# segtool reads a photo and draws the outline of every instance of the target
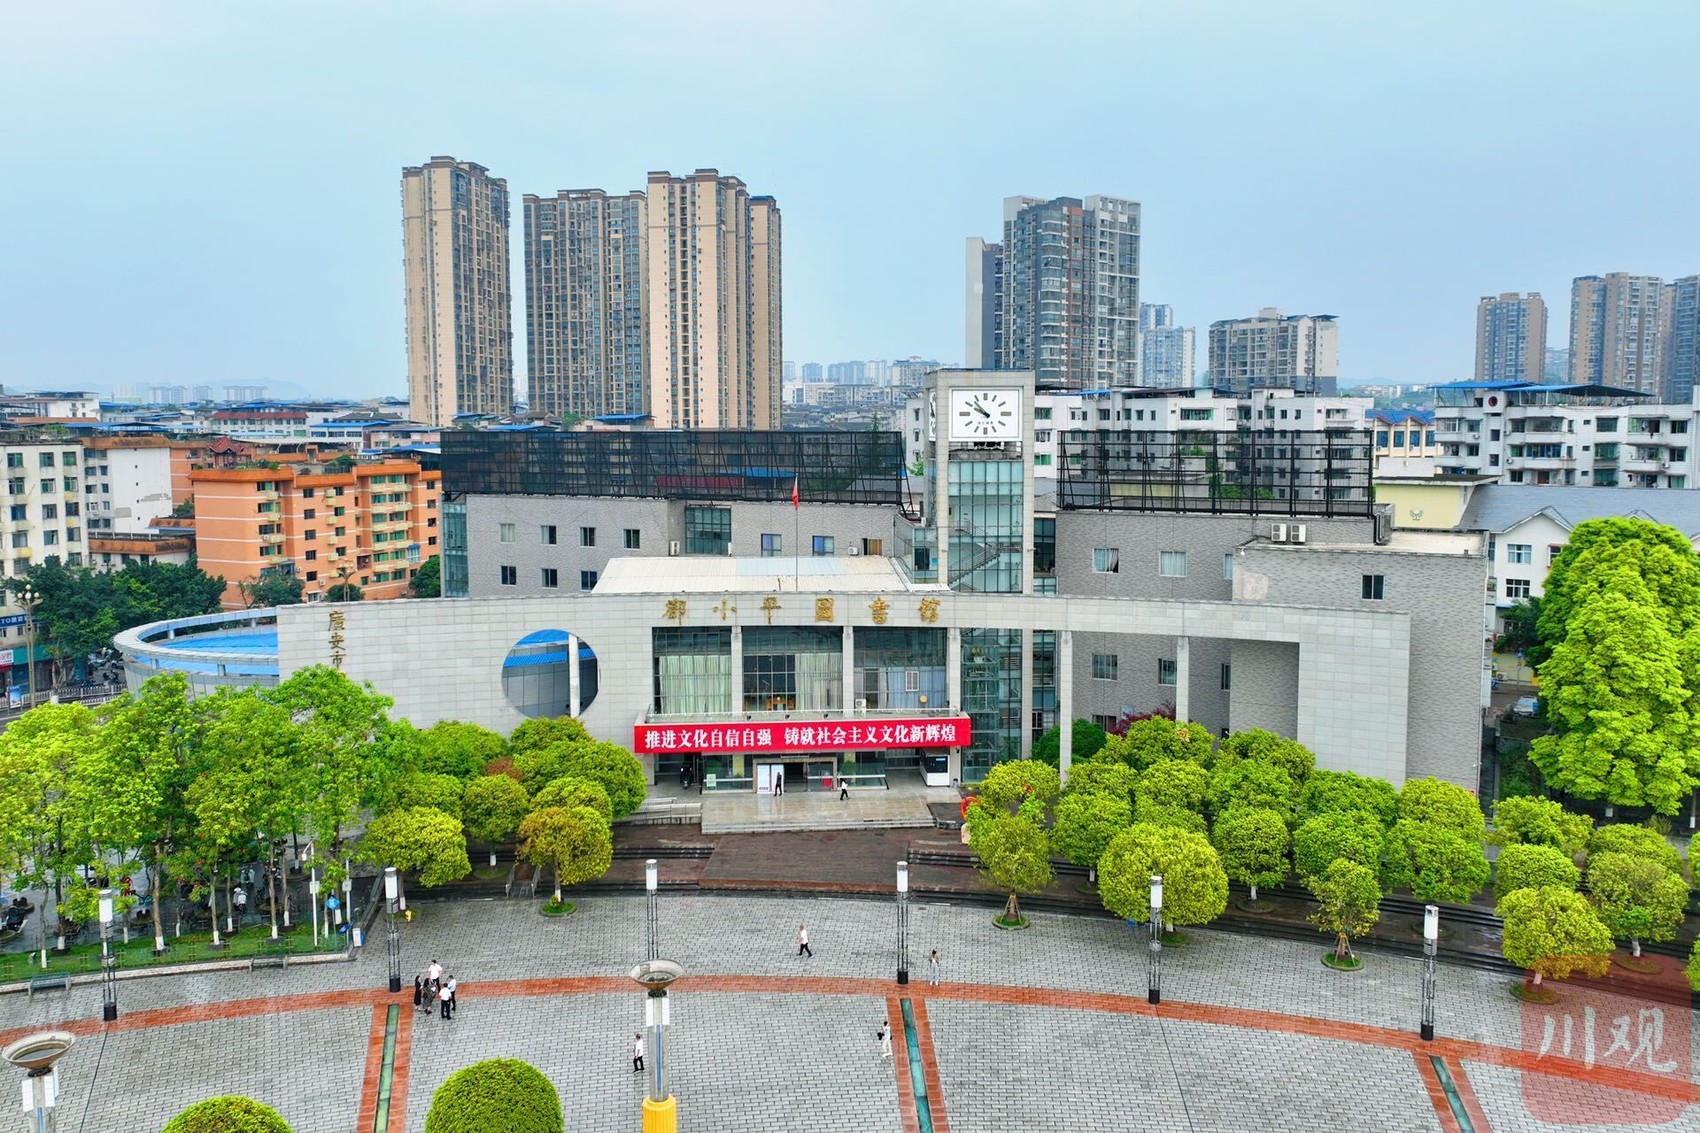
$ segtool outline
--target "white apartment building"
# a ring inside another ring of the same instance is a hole
[[[165,437],[135,436],[90,437],[83,441],[83,509],[90,535],[142,535],[151,531],[154,519],[171,514],[173,507],[170,442]]]
[[[1700,419],[1697,404],[1653,404],[1649,395],[1607,386],[1465,381],[1434,386],[1437,471],[1444,475],[1489,475],[1506,484],[1685,489],[1700,486],[1700,458],[1693,444]]]

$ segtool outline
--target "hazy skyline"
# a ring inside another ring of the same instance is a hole
[[[167,1],[19,7],[8,14],[8,170],[0,194],[0,384],[30,386],[294,382],[320,396],[405,393],[399,171],[441,153],[481,163],[508,181],[514,221],[515,353],[524,359],[519,196],[579,187],[639,189],[648,170],[714,167],[777,199],[783,215],[786,359],[962,358],[964,237],[998,238],[1003,197],[1114,194],[1143,204],[1142,299],[1174,306],[1178,324],[1197,327],[1267,307],[1340,316],[1341,378],[1431,383],[1471,374],[1478,297],[1538,289],[1550,305],[1549,346],[1566,347],[1571,277],[1617,270],[1673,277],[1700,272],[1697,159],[1682,124],[1700,5],[1629,1],[1610,12],[1574,2],[1439,3],[1400,11],[1359,3],[892,4],[748,3],[726,12],[695,4],[411,3],[232,5]]]

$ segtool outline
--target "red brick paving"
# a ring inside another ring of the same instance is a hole
[[[1413,1051],[1413,1058],[1417,1071],[1437,1116],[1443,1133],[1462,1133],[1440,1079],[1427,1054],[1420,1051]]]
[[[912,1009],[923,1068],[923,1075],[928,1095],[935,1133],[949,1133],[949,1126],[939,1069],[933,1044],[925,999],[917,997],[911,999]]]
[[[891,1028],[894,1053],[892,1063],[901,1114],[905,1133],[920,1133],[918,1109],[907,1059],[906,1044],[896,1032],[903,1030],[900,996],[895,993],[888,993],[886,997],[887,1026]]]

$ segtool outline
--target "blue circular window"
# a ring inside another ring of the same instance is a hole
[[[571,712],[571,677],[572,657],[568,650],[573,637],[566,631],[549,629],[528,634],[511,648],[504,661],[502,673],[503,690],[510,703],[521,714],[530,718],[563,716]],[[596,654],[582,638],[576,638],[579,675],[579,712],[588,709],[598,692]]]

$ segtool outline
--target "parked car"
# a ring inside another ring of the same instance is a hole
[[[1533,696],[1524,696],[1517,699],[1511,709],[1511,714],[1515,716],[1533,717],[1538,713],[1539,705],[1538,697]]]

